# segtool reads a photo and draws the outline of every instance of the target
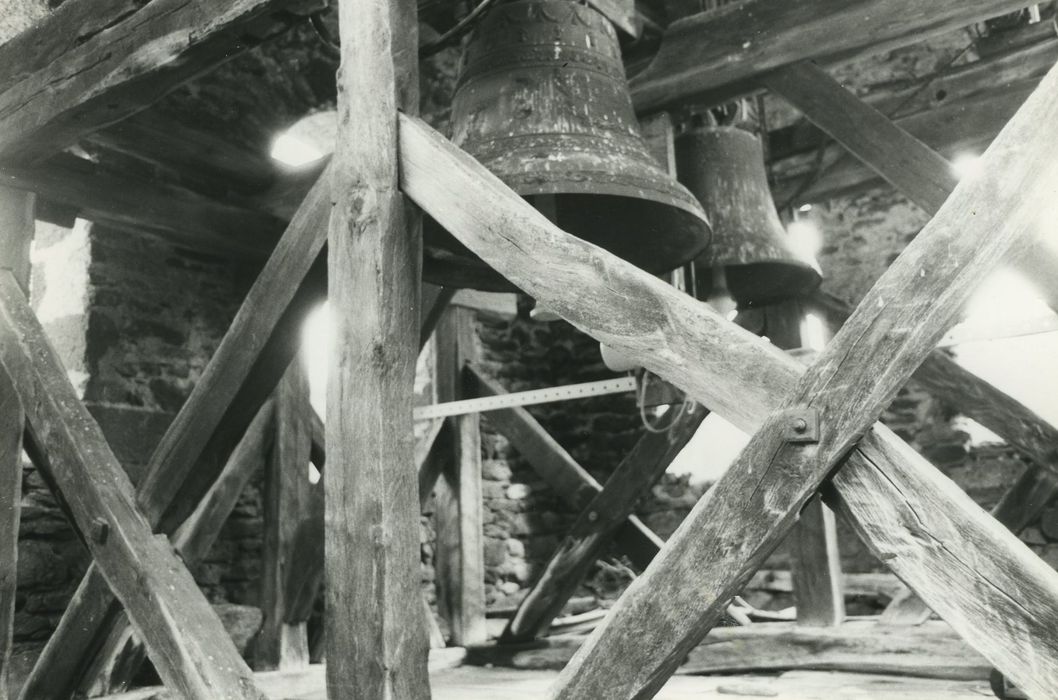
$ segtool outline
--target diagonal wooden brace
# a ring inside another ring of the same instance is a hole
[[[149,653],[167,686],[187,698],[262,698],[253,683],[251,673],[182,562],[176,556],[166,538],[153,536],[149,523],[135,505],[133,486],[94,422],[81,403],[62,366],[12,274],[0,271],[0,361],[23,399],[30,438],[41,460],[37,466],[60,492],[96,564],[148,646]]]
[[[799,369],[758,340],[752,340],[694,302],[607,253],[559,231],[471,159],[419,122],[401,117],[402,186],[409,195],[460,240],[517,285],[594,337],[624,351],[735,423],[751,430],[778,398],[792,389]],[[1022,686],[1044,694],[1058,687],[1058,652],[1052,631],[1058,594],[1058,575],[889,431],[866,425],[850,431],[832,447],[839,458],[854,452],[834,481],[842,498],[839,504],[891,568],[966,638]],[[903,272],[917,265],[910,278],[875,290],[875,313],[901,297],[914,278],[959,280],[957,285],[941,283],[944,300],[911,297],[913,319],[942,326],[982,271],[1002,257],[1010,244],[1038,223],[1038,202],[1053,207],[1058,144],[1035,126],[1056,117],[1058,75],[1053,71],[989,151],[987,172],[1003,172],[1007,177],[963,184],[932,226],[945,232],[942,251],[919,247],[904,261]],[[876,382],[862,366],[847,397],[878,411],[892,393],[891,378],[905,378],[939,329],[918,338],[916,352],[900,351],[900,363],[882,363],[884,382]],[[642,672],[625,658],[619,663],[592,666],[596,689],[624,685],[615,675]],[[882,340],[900,339],[909,330],[895,325],[887,337],[884,324],[853,339],[860,353]],[[663,664],[673,648],[667,639],[657,646],[638,638],[632,659],[648,653]],[[588,670],[577,664],[563,678],[562,692],[568,692],[578,669],[586,680]],[[921,533],[943,531],[944,547],[931,546]],[[642,621],[641,627],[656,636],[655,618]],[[656,666],[641,673],[656,683]],[[845,397],[843,381],[831,391]],[[613,626],[612,621],[596,632],[596,639]],[[875,495],[885,482],[888,499]],[[473,199],[458,196],[465,190],[478,193]],[[643,688],[634,678],[627,688]]]

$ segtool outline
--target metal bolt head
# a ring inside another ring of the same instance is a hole
[[[598,520],[599,516],[598,512],[594,511],[590,511],[587,516],[587,517],[590,522],[594,522]]]
[[[808,425],[807,421],[803,418],[798,418],[793,421],[792,426],[793,430],[797,433],[805,433],[808,429]]]
[[[104,545],[108,542],[110,527],[108,522],[101,518],[99,518],[94,521],[92,531],[92,537],[99,545]]]

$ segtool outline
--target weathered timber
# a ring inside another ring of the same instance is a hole
[[[256,642],[256,668],[263,670],[309,664],[307,656],[300,658],[284,655],[285,651],[308,650],[306,620],[289,620],[287,613],[290,603],[285,594],[294,584],[288,583],[288,579],[300,577],[306,570],[297,567],[297,532],[311,516],[312,486],[309,480],[311,441],[311,408],[307,373],[303,363],[296,357],[275,390],[275,435],[268,463],[263,494],[263,517],[265,526],[262,547],[262,572],[260,598],[263,620]]]
[[[311,191],[247,295],[232,324],[183,407],[156,448],[139,489],[139,503],[149,521],[164,532],[171,532],[183,522],[209,489],[251,421],[271,393],[301,345],[301,323],[307,312],[322,300],[326,288],[321,253],[325,244],[330,195],[328,174]],[[73,600],[37,662],[22,697],[63,697],[75,688],[86,661],[105,638],[120,611],[97,567],[91,565]]]
[[[480,414],[473,413],[449,418],[451,457],[443,460],[435,491],[436,555],[439,614],[448,620],[453,645],[462,646],[484,643],[486,639],[485,616],[483,517],[481,460]],[[474,312],[454,306],[442,318],[436,332],[436,374],[437,400],[443,402],[465,398],[462,367],[478,359]]]
[[[751,429],[794,386],[798,368],[757,340],[748,339],[706,309],[599,250],[561,233],[477,164],[411,117],[401,117],[403,189],[467,246],[525,290],[598,339],[621,350],[737,424]],[[1056,684],[1053,624],[1046,620],[1058,587],[1058,576],[1024,546],[890,432],[878,425],[866,435],[839,474],[837,505],[865,531],[868,542],[898,574],[980,651],[1025,687],[1045,693]],[[1005,173],[1003,183],[990,176],[963,184],[944,209],[973,219],[959,230],[1018,231],[1026,227],[1025,194],[1037,205],[1053,206],[1056,198],[1042,194],[1053,184],[1054,142],[1030,125],[1052,117],[1056,76],[1052,71],[986,155],[986,173]],[[913,535],[899,513],[929,509],[932,528],[944,528],[945,547],[928,547],[917,525]],[[897,500],[873,498],[867,478],[886,480],[899,496]],[[1001,252],[986,242],[976,259]],[[979,208],[986,187],[990,207]],[[475,198],[459,198],[460,191],[475,191]],[[925,489],[938,494],[926,504]],[[986,547],[990,556],[977,556],[978,547]],[[875,522],[890,529],[883,537]],[[861,508],[861,496],[874,502]],[[605,280],[593,270],[604,267]],[[635,666],[624,661],[617,671]],[[939,223],[951,223],[942,211]]]
[[[263,191],[275,182],[280,172],[275,162],[265,150],[258,151],[232,143],[230,139],[198,129],[193,128],[154,112],[142,112],[87,136],[85,140],[94,145],[178,175],[185,179],[222,191],[229,190],[243,194]]]
[[[838,547],[836,521],[833,513],[817,494],[807,502],[800,512],[795,530],[790,538],[791,566],[798,624],[806,626],[833,626],[841,624],[845,616],[840,553]]]
[[[24,414],[19,397],[7,374],[0,372],[0,475],[0,700],[7,700],[8,665],[12,646],[17,574],[18,537],[20,516],[22,473],[22,438],[24,430]],[[30,250],[34,234],[34,196],[0,186],[0,270],[8,270],[28,299],[31,269]]]
[[[15,608],[22,471],[22,439],[24,428],[24,415],[19,396],[8,374],[0,368],[0,700],[8,700],[7,690],[10,655],[12,648]]]
[[[756,88],[755,78],[762,73],[805,60],[841,60],[864,50],[883,51],[897,48],[1020,8],[1016,2],[976,0],[959,2],[951,0],[924,5],[910,0],[816,0],[804,3],[774,3],[767,0],[746,0],[680,19],[668,25],[658,54],[645,71],[636,76],[630,84],[636,110],[644,114],[689,100],[716,104]]]
[[[1038,135],[1038,120],[1058,116],[1058,70],[1053,71],[983,157],[984,168],[994,176],[963,181],[928,225],[875,284],[841,330],[797,384],[796,390],[769,416],[736,461],[684,521],[648,572],[635,581],[560,678],[556,698],[586,697],[605,690],[613,697],[652,698],[690,648],[717,622],[722,605],[738,591],[790,527],[796,515],[830,471],[837,467],[957,317],[980,279],[1008,255],[1019,254],[1030,246],[1039,211],[1019,203],[1023,195],[1009,185],[1029,188],[1040,196],[1051,196],[1058,168],[1040,159],[1058,156],[1058,139]],[[786,438],[787,430],[807,410],[819,416],[818,442],[803,444]],[[859,527],[873,547],[885,542],[878,528]],[[1033,679],[1038,688],[1058,688],[1057,675]],[[613,672],[617,657],[625,661],[618,672]],[[880,498],[871,492],[860,503]],[[874,484],[884,481],[872,473]]]
[[[537,472],[568,505],[581,513],[603,489],[602,485],[575,461],[523,407],[489,411],[488,416],[489,423],[510,440],[512,445],[525,457]],[[639,569],[645,569],[663,545],[663,541],[634,515],[619,526],[615,539],[619,547]],[[495,382],[472,366],[465,369],[473,391],[477,396],[495,396],[506,392]]]
[[[594,562],[605,550],[618,530],[627,523],[636,505],[691,439],[708,413],[704,408],[692,405],[666,433],[646,433],[616,468],[599,494],[585,507],[512,617],[503,633],[505,640],[523,640],[544,635],[554,619],[573,595]]]
[[[8,56],[0,99],[0,159],[32,161],[75,143],[83,135],[135,113],[184,83],[256,43],[248,25],[283,4],[280,0],[237,0],[219,9],[207,0],[160,0],[141,5],[134,13],[125,2],[110,3],[109,11],[118,6],[120,21],[104,27],[91,21],[88,33],[69,21],[82,19],[89,3],[83,0],[66,12],[57,13],[42,22],[46,29],[65,35],[61,47],[49,49],[49,60],[44,64],[35,49]],[[86,38],[82,43],[69,43],[71,34]],[[28,61],[35,68],[27,70],[21,66]]]
[[[973,100],[996,94],[998,86],[1026,86],[1029,92],[1058,58],[1058,37],[1051,36],[967,63],[961,63],[914,79],[892,80],[869,88],[861,97],[872,107],[895,121],[913,119],[916,123],[929,115],[949,109],[968,113],[965,104],[979,104]],[[822,145],[825,139],[823,132],[809,123],[801,122],[772,131],[769,137],[768,151],[774,164],[799,154],[812,153]],[[989,141],[1022,101],[1018,101],[1002,111],[1000,124],[988,135]],[[930,129],[924,133],[913,132],[918,138],[936,147],[930,140],[940,134],[940,130]],[[955,141],[968,138],[977,142],[980,137],[955,134]],[[963,114],[965,121],[975,123],[974,114]]]
[[[810,63],[797,63],[761,77],[761,82],[773,92],[781,96],[878,174],[891,183],[898,183],[902,192],[930,213],[937,211],[959,181],[945,158],[896,125],[883,114],[858,98],[838,83],[823,70]]]
[[[68,154],[58,154],[42,164],[30,167],[0,166],[0,175],[10,187],[35,192],[44,198],[74,208],[81,217],[139,235],[148,234],[191,249],[230,256],[241,259],[262,260],[269,255],[284,227],[282,219],[242,204],[213,199],[178,185],[158,180],[135,179],[103,168],[85,159]]]
[[[47,340],[14,277],[4,271],[0,277],[0,357],[25,405],[28,433],[41,460],[36,466],[47,474],[76,520],[76,525],[101,572],[144,639],[150,655],[167,686],[189,698],[260,698],[251,674],[183,563],[178,559],[166,539],[153,536],[148,522],[136,507],[133,486],[107,444],[100,430],[79,401],[60,361]]]
[[[957,636],[947,624],[939,621],[915,628],[896,628],[884,626],[873,620],[851,620],[837,627],[803,627],[792,623],[772,622],[715,629],[703,642],[693,649],[680,667],[678,674],[721,674],[796,670],[846,671],[963,680],[985,680],[991,669],[990,664]],[[585,640],[586,636],[563,635],[527,644],[497,644],[468,649],[467,664],[525,669],[562,669]]]
[[[845,614],[841,565],[834,514],[816,495],[810,499],[801,510],[796,525],[787,540],[791,559],[791,570],[798,623],[808,626],[831,626],[841,624]],[[763,332],[773,344],[800,358],[807,366],[818,353],[802,348],[801,325],[804,315],[803,303],[798,300],[789,300],[763,307],[764,325]]]
[[[30,250],[34,235],[34,227],[35,199],[33,195],[0,185],[0,269],[9,270],[28,298],[31,269]]]
[[[418,342],[422,244],[420,213],[399,191],[397,110],[418,111],[417,12],[414,0],[363,3],[341,0],[338,6],[342,50],[338,82],[338,134],[333,161],[332,198],[334,202],[328,238],[329,299],[334,311],[334,342],[328,383],[325,545],[327,553],[325,568],[327,688],[330,696],[415,699],[430,697],[427,670],[428,643],[420,606],[410,604],[419,594],[419,513],[413,455],[412,399]]]
[[[184,563],[190,567],[202,561],[211,549],[249,480],[263,468],[274,437],[274,413],[273,402],[269,401],[259,411],[210,490],[189,517],[173,535],[172,545]],[[121,612],[83,677],[79,691],[85,698],[123,691],[129,688],[147,656],[146,649],[133,631],[124,612]]]

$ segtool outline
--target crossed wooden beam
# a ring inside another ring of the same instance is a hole
[[[260,697],[252,679],[170,545],[150,530],[173,533],[207,493],[294,355],[294,321],[323,294],[322,251],[328,217],[336,240],[358,226],[391,233],[404,227],[395,179],[407,195],[501,273],[591,335],[622,351],[756,436],[748,448],[566,669],[554,697],[647,697],[655,691],[794,520],[799,509],[818,489],[847,516],[874,551],[926,602],[1021,687],[1045,697],[1058,688],[1058,641],[1054,638],[1058,575],[889,431],[872,423],[887,401],[927,355],[983,273],[1027,249],[1032,227],[1053,214],[1057,142],[1036,125],[1053,123],[1058,114],[1058,78],[1053,70],[985,155],[987,177],[960,185],[928,227],[878,283],[817,363],[807,370],[657,280],[554,227],[478,164],[409,115],[392,121],[396,107],[408,107],[408,51],[387,50],[410,41],[392,34],[414,15],[373,7],[366,17],[341,4],[355,33],[347,37],[344,109],[362,119],[374,137],[339,152],[340,181],[360,184],[339,198],[384,192],[361,212],[330,213],[330,180],[322,177],[295,216],[195,391],[152,459],[148,475],[136,496],[105,442],[77,400],[14,278],[0,273],[2,366],[25,410],[27,446],[71,515],[96,560],[26,688],[46,688],[73,679],[122,607],[136,627],[166,684],[188,697]],[[218,61],[237,28],[280,4],[242,0],[216,19],[203,2],[189,3],[164,21],[108,24],[93,20],[95,34],[79,46],[77,35],[55,34],[44,54],[71,58],[33,66],[14,78],[29,87],[45,73],[55,89],[39,96],[24,88],[4,91],[2,156],[28,161],[92,128],[140,109],[175,84]],[[399,681],[412,698],[422,696],[424,662],[394,626],[407,618],[394,608],[367,626],[380,636],[358,640],[354,628],[332,629],[346,649],[377,645],[363,660],[382,659],[412,671]],[[411,276],[371,301],[372,327],[345,356],[368,360],[380,331],[390,326],[401,336],[412,318],[386,319],[384,310],[418,308]],[[398,270],[399,241],[367,238],[367,263],[345,250],[331,251],[332,283],[352,309],[350,273],[365,265]],[[150,54],[130,72],[117,71],[121,55],[93,64],[95,44],[119,39],[133,47],[201,25],[176,52]],[[380,598],[364,603],[370,616],[399,601],[408,584],[395,567]],[[358,662],[332,658],[332,685],[357,676]],[[359,541],[338,543],[338,567],[372,545]],[[380,413],[381,424],[409,421],[400,402]],[[363,688],[393,688],[394,678],[364,674]],[[404,537],[402,514],[409,506],[382,515]],[[57,16],[76,19],[87,3],[66,3]],[[150,3],[151,17],[164,18],[171,2]],[[378,539],[378,564],[396,554]],[[370,378],[380,397],[390,392],[382,376]],[[378,87],[381,94],[351,95],[356,85]],[[338,433],[343,452],[355,434]],[[145,92],[143,78],[165,74]]]

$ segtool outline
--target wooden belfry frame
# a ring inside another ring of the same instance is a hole
[[[809,369],[637,268],[562,232],[468,156],[411,115],[417,102],[415,7],[409,0],[343,2],[338,151],[292,219],[195,389],[152,457],[146,477],[136,492],[76,396],[25,299],[24,261],[3,259],[0,277],[1,470],[16,468],[24,415],[26,448],[75,524],[94,561],[26,686],[23,697],[69,697],[115,639],[127,614],[167,686],[187,698],[260,698],[251,676],[176,553],[193,559],[208,540],[178,526],[206,515],[197,505],[231,498],[215,489],[248,454],[272,411],[269,398],[296,354],[300,318],[327,292],[336,309],[357,309],[356,318],[338,313],[339,356],[332,363],[325,478],[328,605],[343,614],[328,616],[328,686],[332,697],[428,697],[426,645],[417,588],[418,504],[410,400],[416,347],[446,295],[420,288],[418,214],[404,194],[511,281],[587,333],[640,362],[755,437],[562,673],[553,698],[646,698],[656,692],[817,492],[848,519],[875,553],[966,640],[1027,692],[1046,698],[1058,690],[1058,574],[876,419],[890,398],[928,356],[984,273],[1029,251],[1036,227],[1057,217],[1058,141],[1046,126],[1058,122],[1058,70],[1052,70],[984,156],[984,175],[954,187],[922,150],[893,131],[887,150],[854,147],[871,143],[832,115],[858,108],[805,63],[814,42],[800,42],[799,54],[784,54],[785,78],[770,83],[896,185],[921,193],[936,216],[872,289],[819,359]],[[29,33],[0,49],[0,158],[6,168],[27,168],[91,131],[134,113],[225,56],[232,41],[285,5],[279,0],[235,0],[218,11],[212,0],[154,0],[142,8],[125,0],[69,0]],[[936,2],[937,21],[921,29],[967,24],[1006,3]],[[638,83],[639,103],[659,109],[670,100],[679,65],[669,75]],[[613,522],[623,523],[628,499],[607,486],[593,503]],[[833,53],[868,44],[869,22],[844,33]],[[1044,454],[1036,466],[1058,475],[1058,465]],[[870,114],[858,114],[855,122],[889,129]],[[864,0],[830,12],[864,11]],[[722,85],[691,83],[703,94]],[[900,12],[900,2],[870,15]],[[813,110],[829,94],[829,110]]]

